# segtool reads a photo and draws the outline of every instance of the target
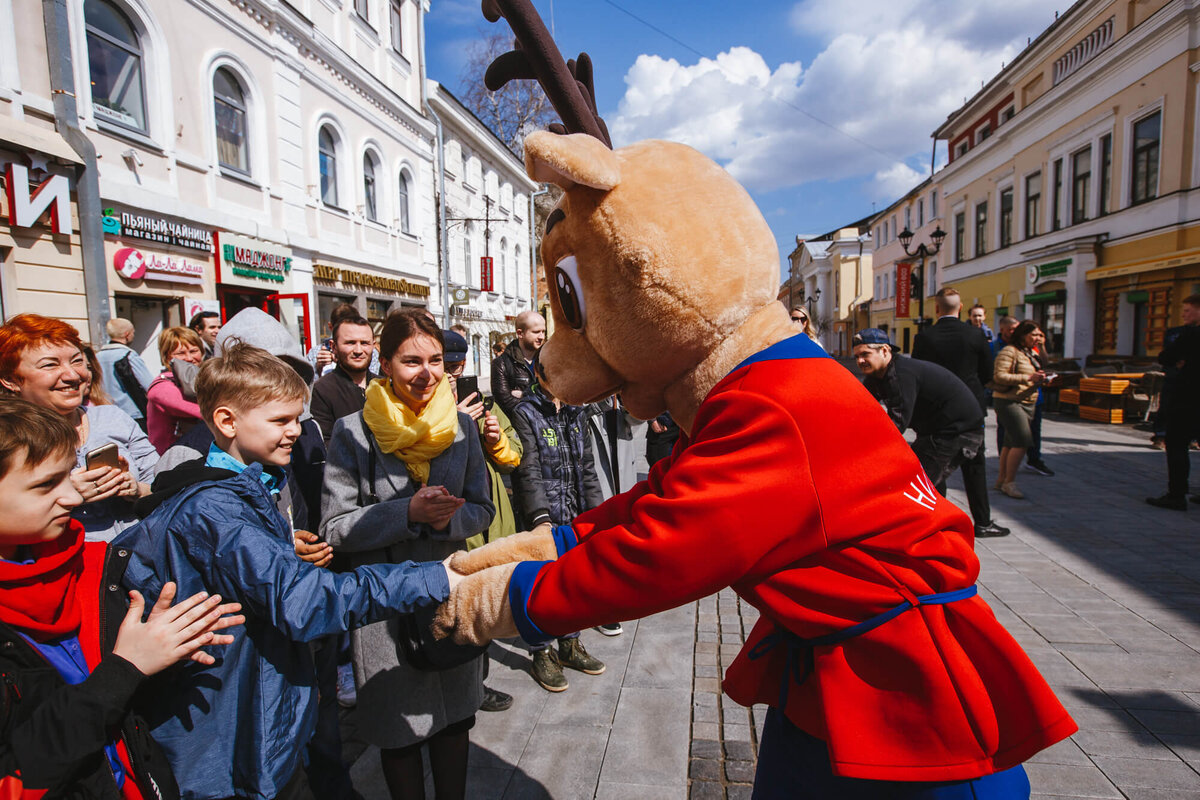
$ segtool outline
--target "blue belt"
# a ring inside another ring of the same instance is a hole
[[[759,641],[747,654],[749,660],[757,660],[781,644],[787,646],[787,660],[780,687],[779,711],[785,712],[789,688],[793,677],[797,685],[803,684],[811,674],[814,664],[813,650],[817,647],[838,644],[859,636],[879,627],[918,605],[934,605],[951,603],[977,595],[977,585],[972,585],[962,589],[916,597],[916,603],[906,601],[869,619],[846,628],[816,637],[804,638],[780,627]]]

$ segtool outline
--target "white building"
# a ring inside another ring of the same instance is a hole
[[[435,117],[442,125],[445,184],[445,242],[448,255],[450,288],[465,289],[467,302],[452,307],[452,321],[468,328],[471,350],[466,373],[488,377],[492,343],[512,339],[516,314],[533,307],[532,196],[538,185],[526,176],[522,162],[446,88],[431,80],[427,94]]]

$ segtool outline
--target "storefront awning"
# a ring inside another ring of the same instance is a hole
[[[1041,292],[1025,294],[1024,303],[1033,303],[1056,302],[1065,301],[1067,293],[1066,290],[1054,290]]]
[[[0,115],[0,143],[14,146],[19,149],[36,151],[69,162],[79,164],[83,163],[82,159],[56,131],[39,127]]]
[[[1107,265],[1090,270],[1085,274],[1088,281],[1174,268],[1200,261],[1200,248],[1185,251],[1181,251],[1168,258],[1156,259],[1147,261],[1143,260]]]

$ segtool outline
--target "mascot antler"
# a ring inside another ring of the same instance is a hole
[[[482,13],[489,22],[496,22],[503,17],[515,35],[514,49],[496,58],[485,72],[485,84],[490,91],[497,91],[510,81],[520,79],[537,80],[561,118],[563,123],[550,125],[550,131],[557,133],[585,133],[612,147],[607,128],[596,107],[591,58],[582,52],[577,59],[565,61],[530,0],[482,0]]]

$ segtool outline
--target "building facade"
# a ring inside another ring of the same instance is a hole
[[[927,321],[935,315],[932,299],[939,287],[939,264],[944,263],[944,252],[938,252],[927,256],[923,264],[921,258],[908,255],[901,240],[901,235],[905,230],[914,234],[909,247],[914,251],[923,243],[930,252],[934,249],[933,235],[942,225],[939,185],[928,179],[871,219],[871,240],[873,252],[872,277],[873,299],[870,306],[870,325],[888,333],[892,341],[906,353],[910,352],[912,339],[918,330],[922,304],[917,287],[922,285],[924,294],[924,314]],[[898,284],[904,278],[902,264],[908,264],[909,303],[897,302]]]
[[[1079,0],[934,134],[949,145],[949,164],[934,177],[943,194],[947,239],[942,279],[959,290],[966,305],[983,303],[992,318],[1004,314],[1035,319],[1046,329],[1050,353],[1076,359],[1091,354],[1156,355],[1167,327],[1181,323],[1181,298],[1200,290],[1200,91],[1199,4],[1193,0]]]
[[[868,325],[870,303],[872,298],[871,274],[873,256],[866,219],[808,240],[797,238],[797,247],[789,255],[789,274],[780,291],[780,298],[788,307],[804,304],[818,330],[818,337],[825,349],[834,355],[850,355],[853,333]]]

